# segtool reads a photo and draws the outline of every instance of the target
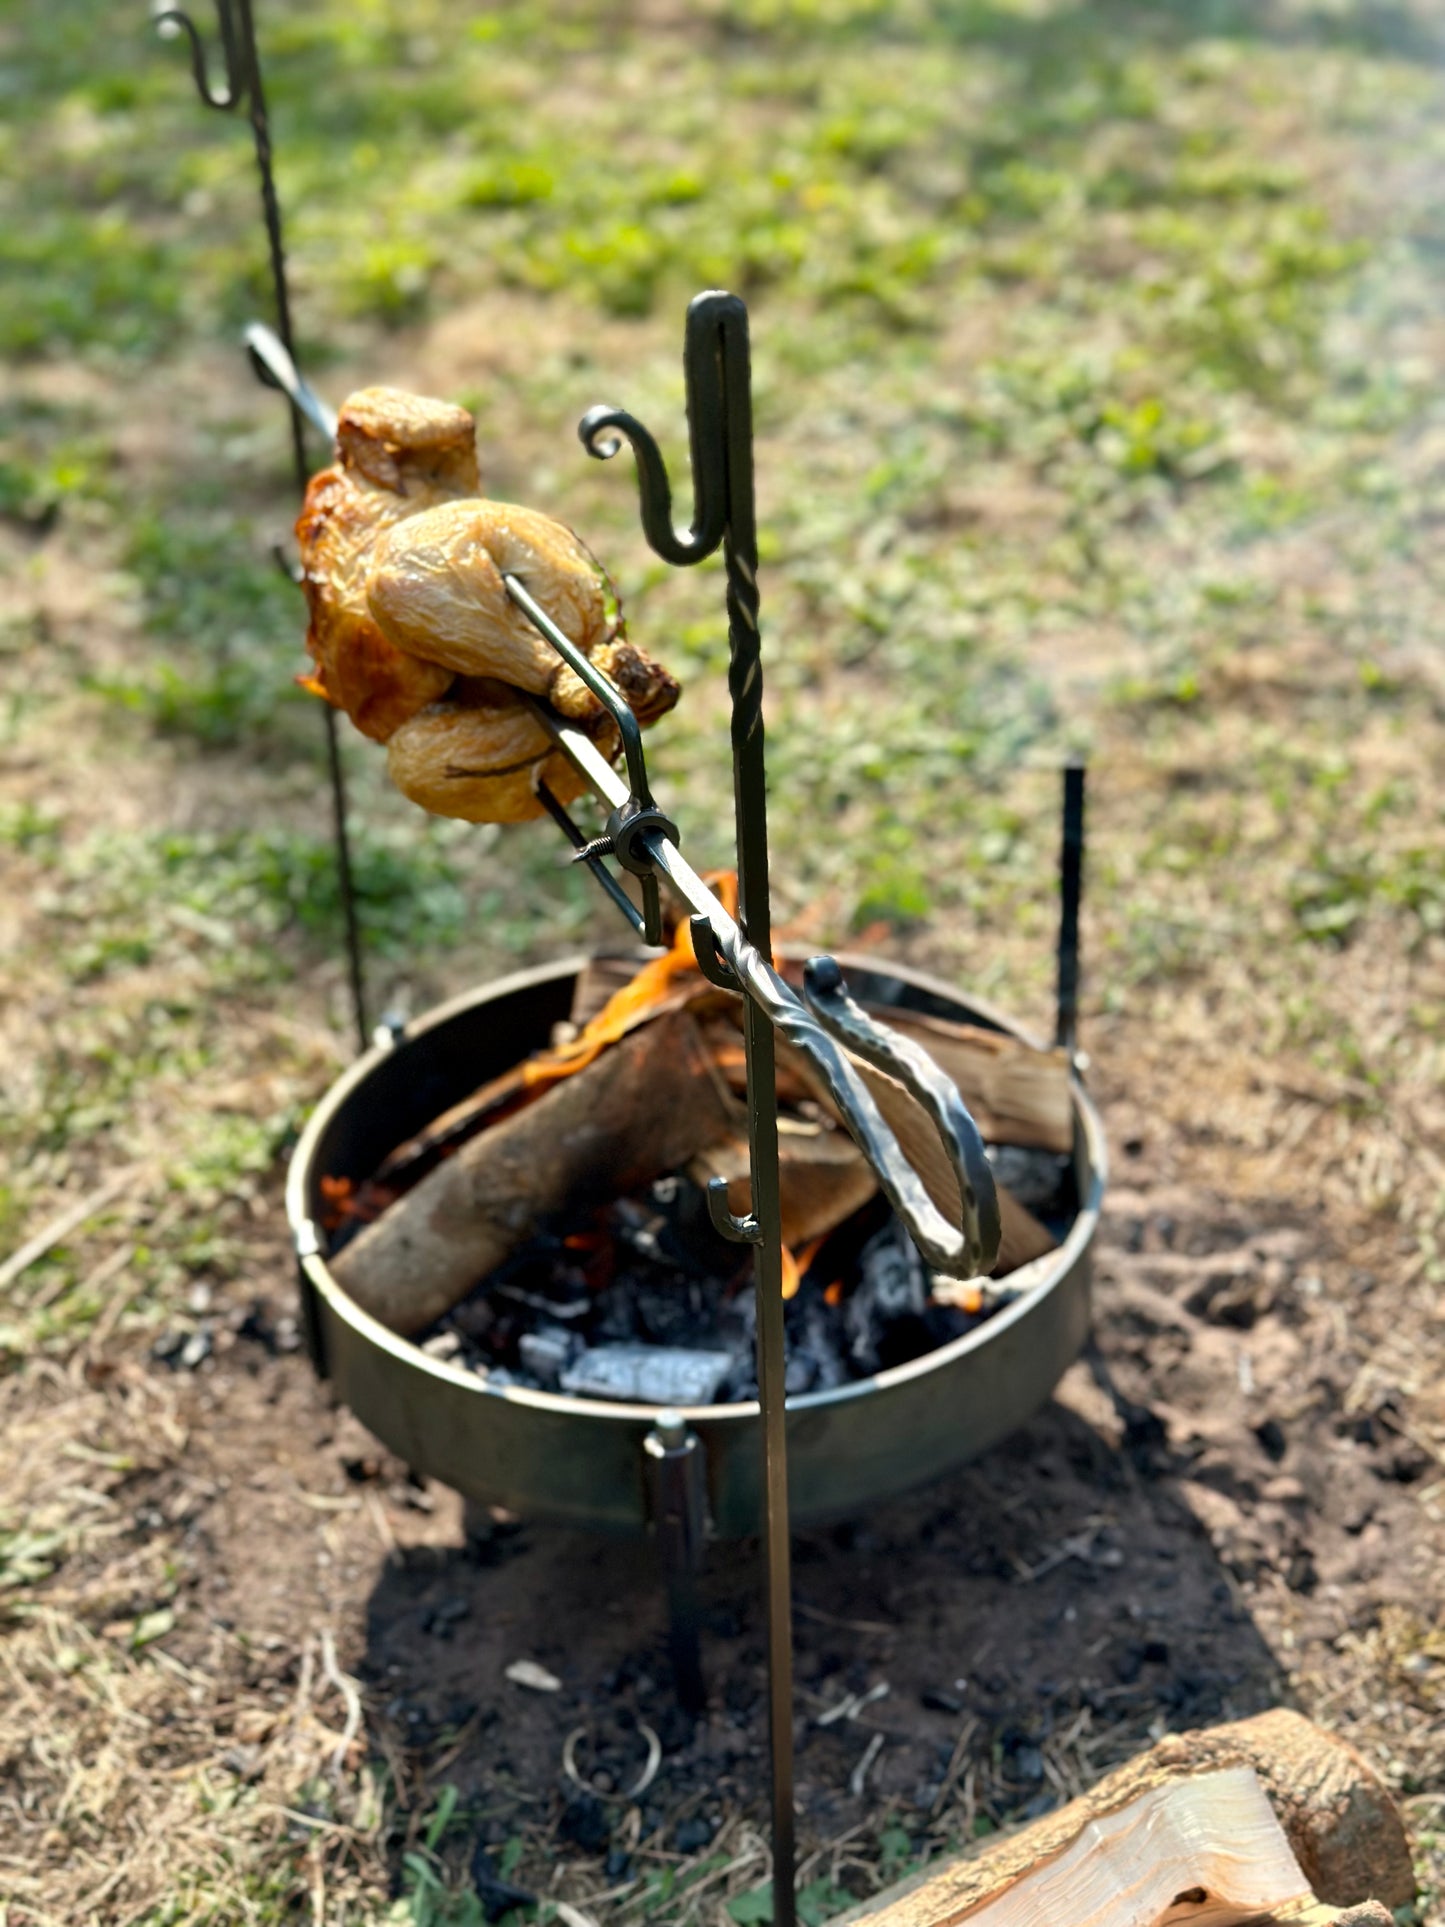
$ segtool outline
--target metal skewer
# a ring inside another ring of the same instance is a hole
[[[635,933],[654,946],[662,941],[661,882],[689,909],[696,962],[710,981],[743,995],[750,1134],[751,1208],[745,1217],[730,1211],[727,1182],[716,1178],[707,1190],[710,1216],[721,1235],[754,1246],[759,1394],[763,1429],[775,1927],[796,1927],[790,1559],[775,1031],[810,1058],[907,1231],[934,1270],[965,1279],[992,1270],[1001,1237],[997,1194],[980,1135],[956,1088],[921,1049],[876,1023],[849,998],[836,962],[820,956],[806,965],[801,999],[774,967],[771,958],[755,533],[752,504],[751,415],[746,309],[734,296],[712,293],[697,297],[689,309],[685,353],[696,506],[692,531],[685,537],[672,528],[669,484],[660,453],[645,427],[621,410],[592,410],[580,426],[585,446],[604,458],[621,447],[609,430],[625,432],[637,454],[644,528],[653,547],[675,564],[695,564],[722,544],[727,569],[740,915],[735,919],[680,852],[678,828],[653,799],[639,722],[621,693],[572,641],[515,574],[502,577],[509,599],[588,687],[616,724],[626,780],[588,736],[535,697],[525,697],[539,721],[608,813],[605,834],[589,839],[540,778],[539,798]],[[957,1181],[961,1223],[954,1224],[936,1208],[854,1065],[857,1057],[899,1081],[930,1115]],[[246,338],[257,370],[323,433],[334,433],[336,416],[302,378],[289,348],[257,323]],[[702,1698],[694,1644],[680,1641],[676,1614],[680,1693],[691,1704]],[[605,865],[609,856],[640,882],[641,910]],[[659,1429],[658,1459],[670,1449]]]

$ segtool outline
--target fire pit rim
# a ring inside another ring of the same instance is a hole
[[[586,1415],[635,1427],[655,1421],[658,1406],[579,1397],[518,1386],[494,1386],[478,1374],[432,1357],[418,1345],[388,1328],[352,1300],[330,1273],[304,1190],[321,1137],[355,1091],[396,1050],[480,1002],[489,1002],[583,970],[593,953],[575,952],[463,991],[424,1012],[398,1036],[374,1043],[326,1092],[309,1119],[292,1154],[285,1191],[285,1207],[300,1264],[308,1280],[334,1312],[362,1336],[408,1366],[463,1389],[557,1416]],[[1101,1120],[1078,1076],[1070,1073],[1070,1090],[1076,1119],[1083,1133],[1090,1177],[1088,1189],[1064,1240],[1042,1261],[1049,1269],[1036,1285],[971,1332],[903,1364],[833,1388],[788,1396],[789,1414],[838,1406],[881,1390],[900,1387],[984,1346],[1026,1317],[1039,1298],[1065,1279],[1089,1246],[1097,1228],[1108,1174],[1106,1145]],[[986,1024],[1041,1049],[1040,1039],[988,1001],[896,960],[851,953],[837,953],[844,970],[887,976],[921,991],[966,1006]],[[752,1425],[761,1418],[758,1399],[730,1403],[668,1407],[669,1413],[715,1425]],[[812,952],[800,946],[779,944],[779,956],[800,962]]]

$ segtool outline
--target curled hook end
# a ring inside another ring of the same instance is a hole
[[[707,1184],[705,1196],[711,1222],[720,1235],[732,1242],[754,1244],[760,1244],[764,1236],[758,1221],[751,1213],[740,1217],[731,1211],[728,1201],[729,1184],[725,1178],[716,1175]]]
[[[598,405],[587,411],[578,423],[578,435],[586,452],[595,459],[606,461],[615,457],[624,446],[622,435],[610,432],[618,427],[624,412],[610,405]]]

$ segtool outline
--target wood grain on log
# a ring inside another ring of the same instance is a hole
[[[1060,1049],[1041,1051],[1011,1036],[979,1027],[899,1010],[870,1008],[870,1014],[921,1046],[955,1084],[987,1141],[1043,1149],[1066,1155],[1073,1150],[1074,1124],[1067,1055]]]
[[[913,1167],[935,1205],[952,1225],[961,1222],[962,1211],[956,1178],[935,1127],[920,1105],[899,1084],[868,1064],[857,1066],[908,1163]],[[992,1276],[1001,1278],[1057,1248],[1057,1241],[1041,1222],[1001,1185],[996,1185],[1001,1219],[1001,1240]]]
[[[1278,1710],[1217,1728],[1169,1736],[1149,1751],[1112,1772],[1082,1797],[1031,1825],[988,1842],[855,1911],[848,1919],[874,1927],[954,1927],[1022,1878],[1032,1868],[1063,1853],[1091,1823],[1172,1782],[1241,1766],[1253,1768],[1313,1894],[1336,1909],[1375,1899],[1391,1909],[1409,1904],[1414,1895],[1413,1869],[1402,1822],[1381,1779],[1354,1748],[1291,1711]]]
[[[1309,1897],[1305,1878],[1253,1769],[1238,1767],[1158,1784],[1114,1812],[1091,1818],[1058,1853],[1040,1857],[966,1912],[972,1927],[1037,1927],[1038,1922],[1070,1927],[1209,1927],[1234,1927]]]
[[[338,1284],[363,1308],[401,1335],[415,1333],[447,1310],[557,1212],[600,1204],[683,1165],[709,1144],[737,1134],[739,1110],[717,1076],[696,1024],[687,1011],[677,1011],[636,1029],[587,1067],[549,1089],[524,1109],[470,1139],[329,1261]]]

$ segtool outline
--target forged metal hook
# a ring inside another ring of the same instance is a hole
[[[230,0],[214,0],[221,41],[225,73],[225,92],[218,91],[211,85],[205,41],[190,14],[168,0],[155,0],[152,11],[154,23],[162,39],[173,39],[183,35],[188,42],[195,85],[201,101],[209,108],[221,112],[232,112],[253,90],[254,72],[243,71]]]
[[[659,556],[673,566],[692,566],[711,556],[722,542],[729,522],[729,400],[746,394],[747,374],[746,308],[739,298],[718,290],[695,296],[687,311],[683,355],[694,507],[691,527],[685,534],[674,526],[671,484],[663,456],[652,433],[628,410],[605,405],[592,408],[579,421],[578,436],[590,456],[603,461],[617,456],[624,436],[633,448],[637,466],[641,519],[646,539]]]

